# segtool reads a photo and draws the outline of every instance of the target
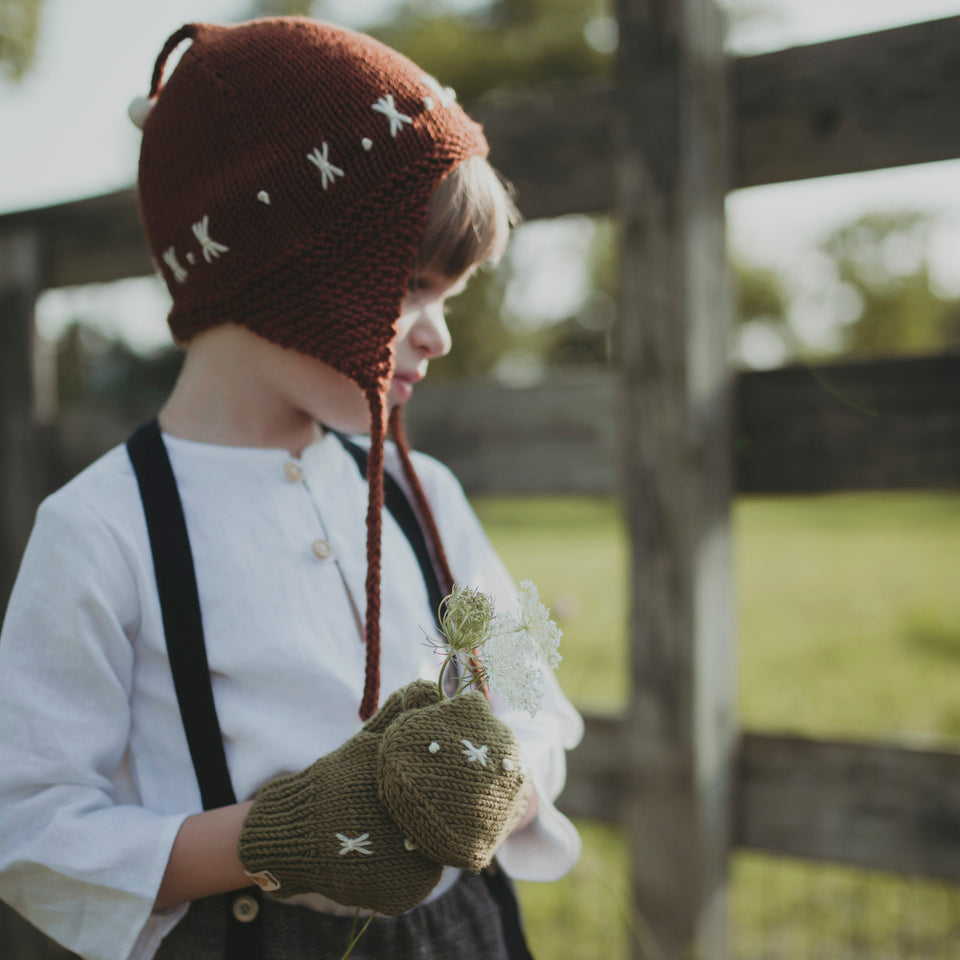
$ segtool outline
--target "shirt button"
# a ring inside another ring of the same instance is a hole
[[[300,482],[303,478],[303,471],[299,465],[292,461],[289,461],[284,464],[284,472],[288,480],[292,482]]]
[[[313,551],[317,558],[322,559],[328,559],[332,554],[332,548],[329,542],[321,538],[314,541],[312,545]]]
[[[232,912],[237,921],[244,923],[250,923],[257,917],[260,908],[255,898],[247,893],[239,896],[233,901],[232,908]]]

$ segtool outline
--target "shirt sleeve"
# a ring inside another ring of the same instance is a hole
[[[89,960],[126,960],[148,921],[182,815],[162,816],[138,805],[127,760],[134,658],[132,642],[140,618],[137,582],[129,557],[103,521],[83,503],[61,490],[41,505],[7,609],[0,645],[0,897],[53,939]]]
[[[526,710],[511,709],[492,693],[492,708],[516,734],[523,752],[525,764],[537,790],[539,805],[535,820],[506,840],[497,855],[502,866],[515,879],[545,881],[555,880],[568,873],[580,856],[581,842],[576,828],[554,805],[564,786],[566,775],[566,751],[577,747],[583,735],[583,719],[565,696],[552,670],[546,670],[543,707],[532,718]],[[455,477],[433,459],[417,454],[415,464],[422,481],[429,477],[429,490],[425,490],[434,510],[455,579],[492,595],[499,610],[517,611],[517,592],[515,584],[492,545]]]

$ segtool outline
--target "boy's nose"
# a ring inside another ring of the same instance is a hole
[[[411,341],[414,347],[427,359],[436,359],[449,353],[452,345],[452,340],[441,305],[428,306],[421,310],[418,318],[411,331]]]

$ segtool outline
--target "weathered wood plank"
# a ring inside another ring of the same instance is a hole
[[[865,489],[960,489],[960,354],[931,357],[900,358],[744,373],[735,378],[733,447],[736,489],[741,493],[786,494]],[[413,446],[448,463],[470,493],[568,493],[608,495],[618,490],[616,381],[611,374],[578,373],[551,378],[535,387],[516,390],[492,382],[421,385],[409,406],[409,431]],[[62,483],[114,443],[120,442],[152,410],[68,410],[59,426],[60,467],[45,484]]]
[[[154,273],[155,269],[140,227],[136,190],[130,189],[39,209],[0,215],[0,238],[27,228],[36,232],[42,241],[45,288],[111,281]]]
[[[953,17],[755,56],[728,59],[733,120],[729,187],[733,188],[950,159],[960,156],[960,127],[953,121],[960,93],[960,17]],[[529,219],[610,210],[614,202],[614,140],[618,113],[625,104],[610,81],[599,78],[573,88],[557,84],[522,94],[496,98],[476,104],[471,111],[485,124],[495,163],[518,188],[522,210]],[[134,188],[44,209],[0,215],[0,237],[29,227],[42,233],[50,286],[105,281],[153,273],[153,264],[141,236]],[[633,85],[630,102],[641,112],[651,140],[669,139],[672,121],[664,105],[664,77],[652,74]]]
[[[960,353],[939,356],[851,361],[817,366],[795,365],[772,371],[740,373],[735,379],[733,444],[735,459],[735,488],[742,493],[801,493],[865,489],[960,489]],[[448,462],[471,492],[561,492],[608,493],[617,489],[615,387],[609,375],[579,374],[528,389],[510,390],[493,384],[422,386],[410,409],[411,435],[418,447]]]
[[[634,906],[667,960],[727,957],[727,869],[735,728],[733,702],[734,648],[729,526],[731,373],[726,352],[732,309],[725,245],[724,201],[729,181],[728,110],[722,15],[713,0],[620,0],[617,7],[619,25],[618,82],[623,106],[618,120],[616,216],[622,229],[616,359],[618,370],[624,510],[631,552],[630,589],[631,691],[627,722],[632,742],[650,745],[644,768],[652,772],[635,784],[623,811],[629,846]],[[651,99],[669,122],[658,128],[647,121]]]
[[[15,578],[22,552],[30,532],[34,510],[39,502],[43,475],[40,447],[41,438],[34,419],[33,374],[33,318],[36,300],[42,288],[42,273],[39,236],[34,232],[24,231],[0,239],[0,596],[4,603]]]
[[[614,160],[613,142],[616,95],[609,81],[601,79],[587,82],[576,88],[560,85],[538,88],[527,93],[501,97],[477,104],[471,112],[484,126],[491,148],[491,157],[497,168],[517,187],[519,205],[525,217],[531,219],[577,213],[589,213],[608,209],[613,202]],[[650,118],[651,124],[658,124],[660,111],[653,109]]]
[[[570,817],[581,817],[615,824],[619,822],[625,803],[630,800],[631,766],[626,725],[621,716],[585,716],[585,731],[583,740],[578,748],[568,755],[567,768],[567,781],[559,802],[560,809]]]
[[[555,378],[533,388],[513,389],[491,382],[421,385],[408,406],[409,435],[415,447],[438,457],[453,469],[468,491],[528,493],[553,492],[610,493],[617,488],[616,469],[618,426],[615,411],[616,382],[611,375],[578,374]]]
[[[735,140],[734,187],[741,187],[960,158],[960,129],[954,120],[960,93],[960,17],[950,17],[731,61],[731,85],[739,132]]]
[[[736,836],[738,845],[787,855],[848,864],[903,874],[960,881],[960,753],[917,750],[891,746],[822,741],[795,737],[750,734],[742,737],[739,762]]]
[[[774,371],[748,373],[737,378],[735,430],[737,489],[745,493],[784,493],[866,489],[960,488],[960,354],[918,358],[898,358],[836,364],[818,367],[794,366]]]
[[[751,732],[739,735],[734,798],[734,843],[740,848],[909,875],[960,882],[960,752],[911,748],[888,744],[821,740]],[[569,757],[567,785],[557,803],[568,815],[615,824],[637,784],[671,771],[660,768],[645,746],[631,739],[629,723],[623,717],[587,716],[584,743]],[[636,829],[649,830],[655,826],[638,821]]]

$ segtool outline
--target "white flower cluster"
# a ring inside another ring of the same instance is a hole
[[[550,618],[548,609],[540,601],[536,586],[528,579],[520,584],[518,617],[496,613],[492,598],[478,590],[459,585],[442,602],[438,615],[442,639],[427,637],[427,641],[444,659],[438,679],[438,690],[445,697],[444,676],[450,666],[456,662],[461,667],[455,695],[471,687],[491,686],[506,703],[516,708],[528,710],[532,717],[542,707],[544,691],[544,666],[556,669],[561,659],[558,648],[563,632]]]
[[[542,706],[544,690],[544,664],[556,669],[561,659],[558,648],[563,632],[549,617],[549,610],[540,601],[537,588],[530,580],[521,582],[519,593],[519,618],[506,614],[496,615],[489,635],[479,652],[485,680],[508,704],[519,709],[526,709],[533,717]]]

